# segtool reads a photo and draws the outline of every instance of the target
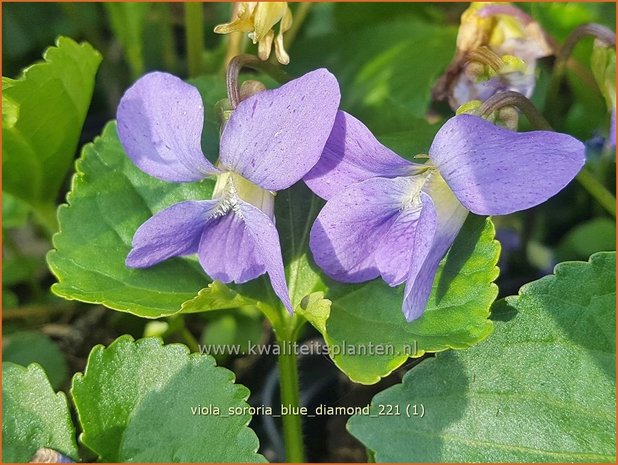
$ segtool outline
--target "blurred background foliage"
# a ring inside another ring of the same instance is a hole
[[[326,67],[338,77],[342,90],[342,107],[365,122],[384,144],[406,157],[426,152],[440,122],[452,115],[448,106],[431,102],[431,87],[453,57],[459,17],[468,3],[318,3],[309,8],[297,3],[292,5],[296,20],[307,14],[288,49],[292,60],[285,70],[294,77],[317,67]],[[121,334],[162,336],[167,342],[188,341],[215,344],[267,340],[271,337],[259,314],[249,309],[172,317],[159,321],[146,321],[127,314],[56,298],[48,290],[54,279],[46,268],[45,255],[50,249],[50,234],[23,201],[3,192],[3,261],[2,265],[3,359],[24,365],[36,361],[44,367],[54,388],[67,389],[69,376],[83,368],[90,349],[97,343],[108,343]],[[90,43],[103,57],[97,77],[92,100],[78,146],[91,141],[114,116],[119,99],[126,88],[146,71],[164,70],[188,79],[183,3],[5,3],[2,8],[3,76],[17,79],[22,69],[41,59],[42,52],[61,35]],[[556,263],[567,260],[586,260],[594,251],[615,250],[615,221],[575,182],[557,196],[533,210],[494,219],[502,246],[500,296],[516,294],[520,286],[550,272]],[[588,165],[608,190],[615,192],[615,154],[605,146],[610,121],[606,106],[590,72],[591,38],[577,46],[559,96],[557,129],[578,137],[588,146]],[[559,45],[578,24],[597,22],[615,30],[615,3],[566,3],[519,3]],[[364,403],[376,392],[399,380],[409,364],[376,386],[354,387],[323,359],[300,361],[305,379],[311,380],[313,372],[324,374],[320,386],[310,382],[302,387],[307,401],[328,402],[333,395],[344,404]],[[318,418],[314,436],[308,438],[310,460],[363,460],[365,451],[344,433],[342,419]],[[228,37],[213,33],[214,26],[230,19],[231,5],[226,3],[203,4],[205,48],[201,71],[215,82],[222,82]],[[257,404],[276,396],[276,382],[272,382],[274,358],[219,356],[219,362],[234,369],[240,382],[251,388]],[[532,101],[542,109],[554,58],[541,59],[537,85]],[[253,427],[261,437],[263,447],[277,449],[281,442],[268,419]],[[62,203],[69,188],[72,168],[63,180],[55,204]],[[309,330],[304,338],[308,342],[317,335]],[[255,46],[247,42],[247,51],[255,54]],[[203,144],[216,147],[214,139]]]

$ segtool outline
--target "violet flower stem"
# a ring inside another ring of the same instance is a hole
[[[203,4],[200,2],[185,2],[184,7],[184,16],[188,67],[189,77],[193,78],[199,76],[202,71],[202,61],[204,50],[204,21]]]
[[[240,103],[239,76],[241,70],[245,67],[264,72],[280,83],[284,83],[289,80],[289,76],[283,71],[275,65],[260,60],[255,56],[246,54],[242,54],[234,57],[229,63],[227,69],[227,91],[230,104],[233,110]]]
[[[297,357],[295,353],[291,350],[296,343],[298,328],[296,318],[288,318],[285,331],[277,331],[277,342],[280,347],[278,359],[281,404],[287,408],[297,410],[300,406],[300,390]],[[283,432],[285,448],[285,458],[287,463],[295,463],[304,462],[304,449],[302,427],[302,416],[292,412],[282,416]]]
[[[479,109],[479,115],[483,117],[487,116],[503,107],[510,106],[514,106],[522,112],[533,126],[540,130],[553,130],[551,126],[530,100],[518,92],[510,91],[504,91],[496,94],[484,102]]]
[[[200,353],[200,348],[199,343],[193,335],[185,325],[183,320],[183,326],[180,331],[180,333],[185,341],[186,344],[189,348],[192,353]]]
[[[601,184],[591,172],[590,170],[584,167],[577,176],[577,180],[600,205],[616,219],[616,199],[612,193]]]

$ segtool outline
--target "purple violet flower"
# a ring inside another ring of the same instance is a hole
[[[315,221],[310,234],[310,245],[315,262],[332,278],[344,282],[363,282],[380,276],[392,287],[405,282],[403,312],[409,322],[419,318],[425,309],[439,263],[455,239],[469,211],[482,215],[502,215],[536,206],[556,194],[574,178],[584,164],[585,149],[582,143],[568,135],[543,131],[519,133],[498,127],[479,117],[468,115],[455,116],[446,122],[438,132],[429,150],[429,163],[418,164],[405,160],[378,142],[362,123],[350,115],[340,111],[321,158],[305,178],[307,185],[327,202]]]
[[[135,83],[122,97],[117,114],[119,138],[128,155],[138,168],[150,175],[168,182],[194,182],[209,176],[217,176],[212,200],[180,202],[156,214],[139,227],[133,238],[132,249],[126,259],[126,266],[134,268],[149,267],[169,258],[197,253],[202,267],[211,278],[226,282],[244,283],[268,272],[274,291],[291,313],[292,308],[286,283],[278,234],[274,222],[274,193],[289,187],[301,179],[317,162],[331,131],[341,97],[336,78],[325,69],[318,69],[273,90],[260,92],[241,102],[233,112],[221,135],[219,161],[215,168],[201,151],[201,136],[204,120],[204,111],[201,96],[196,88],[169,74],[157,72],[147,74]]]

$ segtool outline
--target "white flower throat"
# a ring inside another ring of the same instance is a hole
[[[231,210],[236,210],[240,199],[260,209],[272,219],[274,219],[274,205],[275,193],[264,189],[236,173],[230,172],[225,172],[218,175],[213,192],[212,198],[220,201],[215,215],[222,216],[226,214]]]

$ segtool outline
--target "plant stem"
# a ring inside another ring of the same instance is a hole
[[[611,192],[602,185],[586,167],[584,167],[577,176],[577,179],[580,183],[596,201],[616,219],[616,199]]]
[[[278,357],[281,403],[285,408],[297,410],[300,405],[300,396],[298,368],[296,354],[289,349],[295,345],[297,332],[294,327],[295,318],[288,318],[288,328],[285,335],[277,336],[277,341],[280,349]],[[304,462],[304,450],[302,430],[302,416],[293,413],[282,415],[283,431],[286,455],[286,462],[290,463],[297,462]]]
[[[199,353],[200,349],[199,344],[197,340],[184,324],[184,319],[183,322],[183,326],[180,331],[180,333],[185,341],[191,352],[195,353]]]
[[[480,117],[487,116],[503,107],[509,106],[513,106],[517,108],[525,115],[528,120],[536,129],[543,130],[552,130],[551,126],[530,100],[518,92],[510,91],[506,91],[495,94],[484,102],[479,109]]]
[[[204,21],[203,6],[201,2],[185,2],[184,7],[184,17],[186,32],[186,43],[188,66],[189,77],[196,77],[200,75],[202,71],[202,61],[204,50],[204,29],[203,25]]]
[[[232,109],[235,109],[240,102],[239,75],[242,68],[246,67],[261,71],[269,75],[274,79],[281,83],[285,83],[289,80],[289,76],[283,71],[275,65],[268,62],[264,62],[252,55],[243,54],[234,57],[229,63],[227,69],[227,88],[228,98]]]

